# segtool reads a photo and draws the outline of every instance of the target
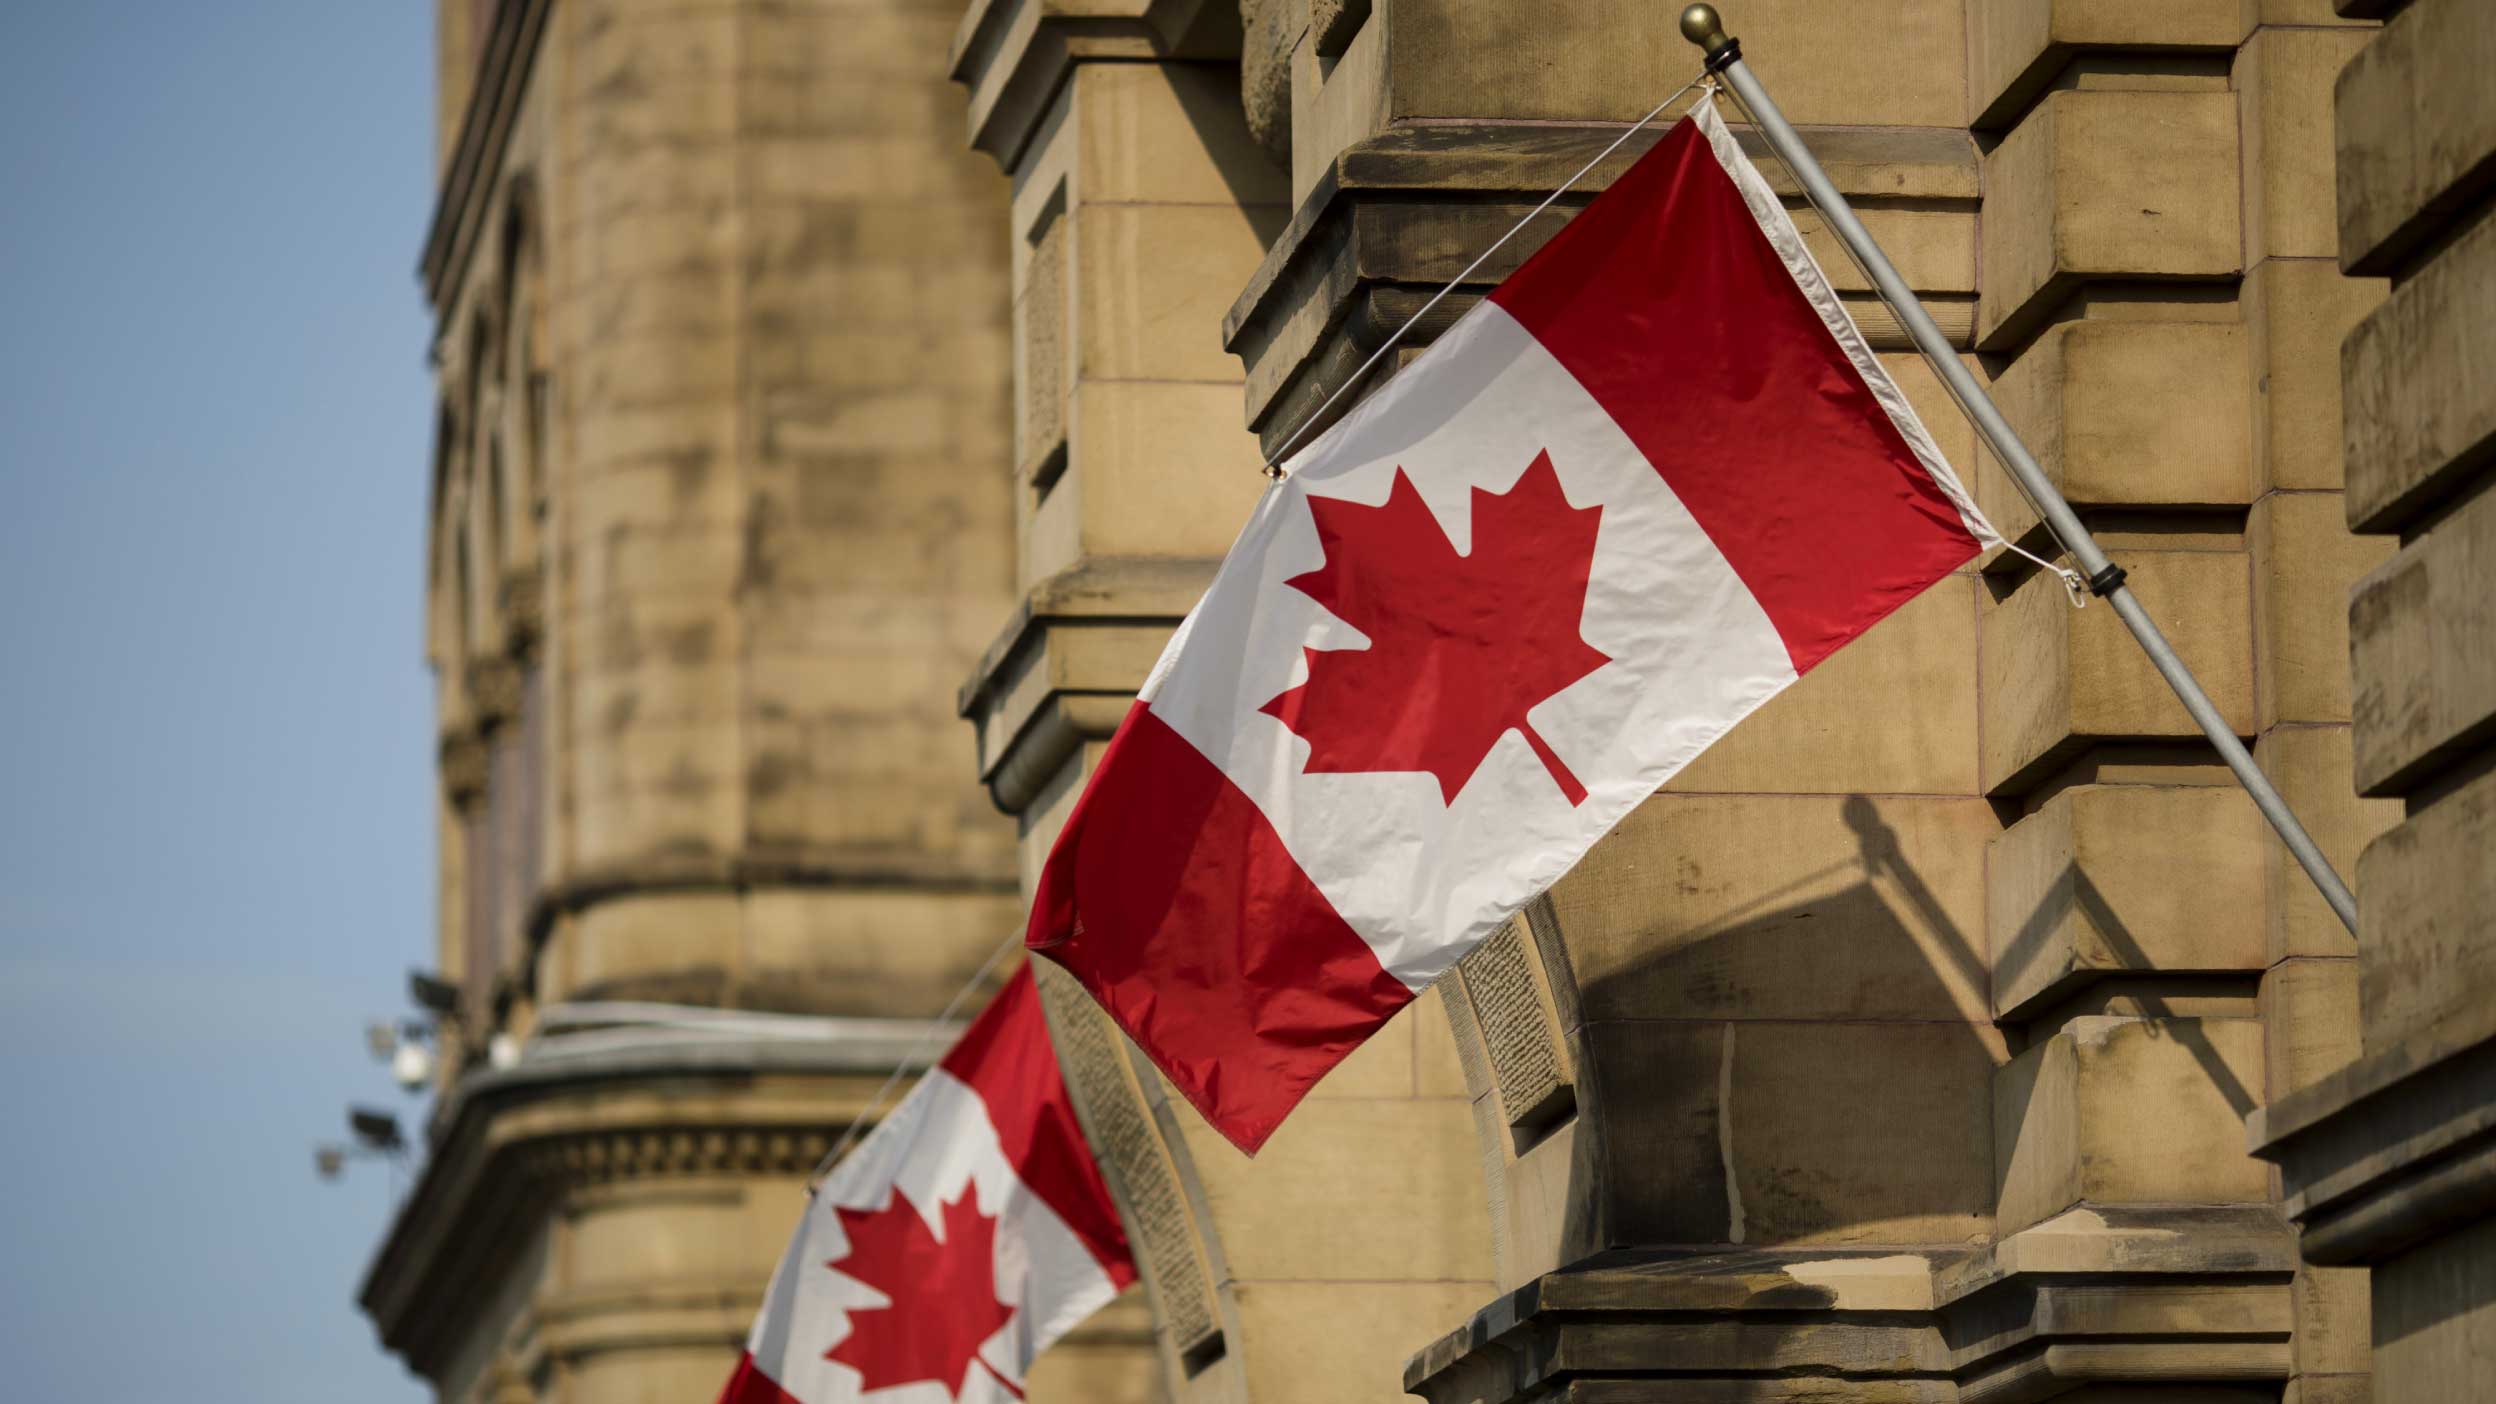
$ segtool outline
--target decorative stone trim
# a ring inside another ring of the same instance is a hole
[[[2285,1225],[2267,1209],[2188,1208],[2072,1211],[1983,1250],[1794,1247],[1617,1250],[1546,1275],[1479,1311],[1470,1323],[1412,1357],[1405,1388],[1438,1404],[1478,1404],[1559,1398],[1613,1401],[1775,1401],[1836,1398],[1894,1404],[2029,1404],[2093,1384],[2266,1385],[2289,1377],[2295,1249]]]
[[[2252,1113],[2247,1122],[2251,1153],[2280,1166],[2285,1212],[2299,1225],[2306,1257],[2319,1264],[2378,1263],[2420,1242],[2496,1214],[2496,1001],[2482,1001],[2434,1023],[2411,1038]]]
[[[866,1113],[872,1090],[891,1063],[860,1055],[890,1039],[880,1026],[862,1047],[845,1040],[673,1043],[476,1075],[460,1083],[438,1113],[424,1167],[367,1272],[358,1297],[389,1347],[427,1377],[438,1377],[447,1357],[545,1217],[571,1197],[640,1180],[699,1177],[788,1179],[811,1171],[849,1121]]]
[[[1180,1181],[1181,1170],[1133,1079],[1116,1032],[1072,978],[1050,963],[1033,963],[1056,1048],[1083,1123],[1117,1201],[1170,1352],[1165,1361],[1183,1379],[1192,1363],[1219,1356],[1224,1331],[1212,1279],[1197,1246],[1198,1235],[1211,1229],[1196,1223]]]
[[[1398,128],[1349,146],[1320,177],[1225,318],[1224,344],[1246,363],[1249,422],[1272,452],[1381,343],[1499,234],[1617,136],[1618,125],[1565,126],[1464,122]],[[1806,134],[1841,191],[1961,211],[1973,226],[1979,193],[1977,152],[1964,131],[1829,129]],[[1663,125],[1637,136],[1414,328],[1406,354],[1422,349],[1661,138]],[[1972,257],[1967,266],[1910,278],[1946,334],[1963,345],[1973,337],[1976,300]],[[1876,349],[1902,349],[1910,345],[1892,313],[1872,293],[1840,287],[1841,297]],[[1773,189],[1794,204],[1802,198],[1790,178],[1748,131],[1738,134]],[[1842,279],[1854,276],[1840,259],[1830,269]]]
[[[1520,920],[1512,920],[1465,957],[1456,968],[1460,978],[1448,991],[1452,1022],[1461,1038],[1476,1040],[1502,1119],[1517,1149],[1522,1150],[1574,1111],[1575,1096],[1558,1027],[1548,999],[1530,966],[1534,959]]]
[[[515,1155],[515,1165],[524,1175],[559,1188],[661,1176],[727,1174],[759,1176],[809,1174],[830,1150],[836,1134],[831,1127],[756,1126],[690,1128],[655,1126],[555,1137],[529,1144]]]

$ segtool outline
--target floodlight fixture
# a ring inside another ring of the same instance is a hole
[[[388,1111],[351,1106],[348,1111],[349,1126],[358,1143],[371,1150],[382,1152],[396,1152],[404,1149],[405,1145],[396,1116]]]
[[[459,990],[456,984],[432,972],[411,969],[408,979],[411,998],[416,1005],[438,1016],[448,1017],[456,1013],[459,1002]]]

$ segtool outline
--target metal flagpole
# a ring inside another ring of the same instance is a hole
[[[2124,570],[2110,561],[2001,414],[1742,59],[1738,40],[1727,35],[1713,5],[1693,4],[1681,14],[1682,35],[1706,51],[1708,70],[1721,74],[1748,111],[1764,139],[1788,165],[1830,227],[1856,257],[1923,354],[2084,575],[2091,591],[2107,600],[2344,925],[2354,934],[2358,917],[2354,897],[2126,584]]]

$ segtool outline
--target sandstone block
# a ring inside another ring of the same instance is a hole
[[[2350,706],[2347,613],[2344,603],[2351,585],[2391,554],[2391,543],[2349,534],[2338,493],[2268,493],[2250,510],[2246,540],[2252,557],[2257,724],[2263,731],[2282,723],[2346,721]]]
[[[2335,490],[2342,486],[2342,415],[2339,364],[2342,339],[2384,299],[2384,284],[2378,280],[2345,277],[2328,260],[2272,258],[2251,267],[2242,288],[2242,314],[2250,337],[2254,394],[2253,459],[2256,488]]]
[[[2427,1241],[2373,1268],[2376,1351],[2373,1365],[2378,1400],[2463,1400],[2485,1392],[2489,1361],[2496,1358],[2496,1218],[2482,1218],[2462,1229]]]
[[[1289,1342],[1287,1348],[1247,1350],[1241,1362],[1245,1399],[1289,1399],[1298,1404],[1371,1404],[1393,1393],[1400,1363],[1414,1351],[1459,1326],[1493,1293],[1487,1274],[1481,1280],[1456,1282],[1373,1282],[1350,1286],[1290,1281],[1239,1282],[1233,1289],[1241,1339]]]
[[[2066,322],[2047,329],[1996,378],[1993,394],[2039,464],[2074,506],[2231,506],[2251,500],[2251,397],[2246,327],[2225,323],[2107,320]],[[2046,539],[2034,510],[1998,463],[1974,475],[1980,504],[2004,535],[2035,549]]]
[[[2393,532],[2418,519],[2496,453],[2496,396],[2489,393],[2484,367],[2496,364],[2496,216],[2483,212],[2475,224],[2395,290],[2385,304],[2362,322],[2344,343],[2341,367],[2349,522],[2354,531]]]
[[[1077,333],[1075,373],[1080,377],[1186,380],[1238,384],[1242,369],[1221,343],[1220,321],[1239,285],[1255,270],[1263,256],[1264,240],[1246,211],[1230,205],[1085,205],[1074,211],[1073,323]]]
[[[2352,750],[2349,727],[2335,726],[2283,726],[2266,731],[2254,746],[2254,757],[2344,880],[2354,880],[2361,853],[2370,841],[2401,820],[2403,807],[2399,801],[2361,799],[2351,787]],[[2354,956],[2355,942],[2312,883],[2265,826],[2269,865],[2272,961],[2299,956]]]
[[[1072,456],[1069,478],[1080,476],[1083,495],[1082,549],[1088,554],[1221,557],[1265,486],[1256,438],[1240,427],[1238,383],[1199,384],[1131,381],[1084,383],[1076,388],[1070,413]]]
[[[2109,608],[2074,609],[2058,581],[2040,574],[2024,581],[2006,597],[1989,603],[1983,622],[1983,775],[1988,793],[2017,793],[2087,746],[2112,739],[2198,739],[2202,734]],[[2254,719],[2248,561],[2241,552],[2180,550],[2122,552],[2133,590],[2239,735],[2252,735]]]
[[[2363,1381],[2372,1361],[2370,1275],[2366,1269],[2306,1267],[2298,1272],[2291,1285],[2291,1300],[2296,1319],[2295,1354],[2299,1373],[2312,1376]],[[2316,1392],[2307,1396],[2317,1404],[2332,1404],[2342,1396]],[[2367,1394],[2362,1390],[2347,1397],[2350,1404],[2367,1404]]]
[[[2235,0],[1990,0],[1968,7],[1970,125],[1980,128],[2008,127],[2077,54],[2089,50],[2221,51],[2236,46],[2246,23]]]
[[[2485,999],[2496,982],[2496,834],[2496,774],[2483,774],[2439,799],[2369,845],[2354,875],[2365,936],[2358,949],[2368,1054],[2387,1051],[2447,1011]]]
[[[2083,785],[2067,789],[2005,831],[1993,842],[1988,890],[1993,1009],[2007,1021],[2052,1005],[2080,986],[2108,972],[2236,972],[2262,969],[2266,956],[2264,847],[2267,831],[2246,794],[2234,788]]]
[[[1622,1243],[1897,1243],[1962,1241],[1985,1232],[1989,1221],[1986,1080],[1999,1048],[1974,1026],[1940,1024],[1628,1021],[1586,1025],[1580,1045],[1580,1080],[1593,1088],[1591,1137],[1581,1120],[1581,1154],[1598,1157],[1608,1241]]]
[[[2001,351],[2023,342],[2079,285],[2095,280],[2232,280],[2242,268],[2236,113],[2232,96],[2218,92],[2063,91],[2050,94],[1985,160],[1987,203],[1982,235],[1984,279],[1976,327],[1979,347]]]
[[[1585,0],[1562,9],[1481,4],[1476,0],[1423,0],[1376,9],[1371,24],[1387,19],[1389,118],[1439,117],[1627,120],[1638,116],[1685,80],[1694,53],[1672,27],[1677,10],[1625,0]],[[1958,0],[1904,0],[1881,7],[1754,7],[1733,13],[1729,21],[1772,83],[1781,106],[1794,122],[1951,126],[1962,122],[1960,86],[1965,20]]]
[[[1189,1111],[1181,1118],[1212,1218],[1222,1231],[1222,1252],[1236,1281],[1285,1278],[1307,1281],[1476,1281],[1486,1293],[1492,1273],[1485,1192],[1469,1107],[1463,1098],[1413,1099],[1409,1082],[1392,1097],[1316,1097],[1302,1104],[1252,1163]]]
[[[741,896],[733,990],[740,1006],[871,1017],[899,1008],[939,1010],[996,947],[995,932],[1012,929],[1023,913],[1018,895],[1010,892],[947,892],[758,886]]]
[[[2278,1100],[2353,1062],[2361,1055],[2358,964],[2349,958],[2300,958],[2283,961],[2264,974],[2259,998],[2266,1045],[2266,1104]]]
[[[2331,257],[2337,249],[2332,101],[2333,84],[2344,66],[2374,36],[2358,28],[2265,27],[2257,29],[2237,52],[2233,68],[2245,165],[2245,268],[2275,257]]]
[[[1076,68],[1070,112],[1075,130],[1075,199],[1083,203],[1147,201],[1239,207],[1285,207],[1290,197],[1282,171],[1264,152],[1247,129],[1236,84],[1215,66],[1190,64],[1089,63]]]
[[[2348,67],[2338,82],[2335,113],[2338,156],[2337,201],[2340,262],[2352,274],[2389,274],[2458,212],[2469,207],[2496,177],[2496,104],[2486,100],[2486,75],[2496,68],[2496,10],[2476,0],[2422,0],[2395,17]]]
[[[717,892],[651,892],[593,905],[561,922],[543,954],[537,993],[543,1002],[620,997],[616,991],[671,989],[690,995],[695,984],[713,999],[723,990],[737,959],[739,906],[733,894]]]
[[[1977,757],[1968,739],[1975,734],[1977,706],[1977,580],[1965,573],[1942,580],[1821,664],[1694,760],[1669,785],[1673,791],[1974,794],[1977,786]]]
[[[1602,841],[1550,894],[1584,1018],[1961,1019],[1986,1019],[1981,950],[1983,846],[1998,822],[1979,799],[1665,795],[1649,801]]]
[[[2391,795],[2414,789],[2421,780],[2485,738],[2496,716],[2496,563],[2496,493],[2479,494],[2358,584],[2350,606],[2351,672],[2356,680],[2353,704],[2356,785],[2362,795]]]
[[[2244,1152],[2242,1119],[2259,1101],[2263,1069],[2262,1029],[2258,1020],[2089,1016],[2071,1020],[2062,1031],[2012,1060],[1995,1078],[1994,1109],[2000,1233],[2015,1232],[2078,1204],[2171,1203],[2219,1204],[2260,1203],[2269,1199],[2269,1168]]]

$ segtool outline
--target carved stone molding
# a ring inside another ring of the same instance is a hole
[[[973,0],[958,30],[950,65],[950,76],[968,90],[971,148],[987,153],[1010,171],[1044,120],[1067,77],[1077,63],[1236,58],[1240,50],[1241,16],[1236,0],[1094,0],[1080,5],[1063,0]]]
[[[2437,1021],[2411,1038],[2252,1113],[2247,1124],[2252,1153],[2280,1166],[2285,1210],[2302,1231],[2304,1251],[2317,1264],[2378,1263],[2419,1242],[2496,1215],[2496,1000],[2484,1000]]]
[[[1224,320],[1225,343],[1247,366],[1248,420],[1272,452],[1379,344],[1513,223],[1618,135],[1618,127],[1454,122],[1391,130],[1347,147],[1323,173]],[[1964,130],[1910,129],[1813,129],[1808,138],[1833,179],[1848,195],[1866,197],[1862,208],[1946,332],[1964,344],[1973,334],[1975,301],[1974,232],[1978,187],[1978,154]],[[1406,355],[1425,346],[1661,138],[1662,126],[1639,134],[1481,268],[1406,338]],[[1895,319],[1802,209],[1796,217],[1874,348],[1900,349],[1909,345]],[[1791,179],[1746,129],[1736,133],[1770,184],[1794,206],[1803,203]]]
[[[1170,1144],[1146,1101],[1120,1035],[1074,980],[1049,962],[1033,962],[1057,1052],[1088,1138],[1117,1200],[1151,1299],[1166,1370],[1182,1380],[1224,1354],[1223,1312],[1206,1253],[1210,1225],[1194,1212],[1184,1180],[1190,1175],[1183,1147]]]
[[[1981,1250],[1793,1247],[1613,1250],[1544,1276],[1479,1311],[1469,1324],[1415,1355],[1406,1371],[1406,1389],[1439,1404],[1485,1404],[1544,1399],[1721,1403],[1842,1399],[1875,1404],[2031,1404],[2095,1384],[2274,1388],[2289,1375],[2295,1247],[2283,1223],[2266,1209],[2180,1208],[2124,1211],[2078,1209]]]
[[[814,1168],[846,1125],[867,1113],[875,1090],[892,1068],[889,1021],[877,1020],[857,1038],[669,1040],[531,1062],[463,1078],[437,1110],[422,1171],[367,1271],[358,1297],[388,1346],[426,1376],[435,1376],[546,1217],[565,1203],[637,1182],[663,1178],[790,1179]]]
[[[1185,558],[1113,558],[1087,561],[1034,585],[956,696],[958,711],[975,727],[981,779],[1001,811],[1023,813],[1086,739],[1103,739],[1113,732],[1173,629],[1209,583],[1218,562]]]

